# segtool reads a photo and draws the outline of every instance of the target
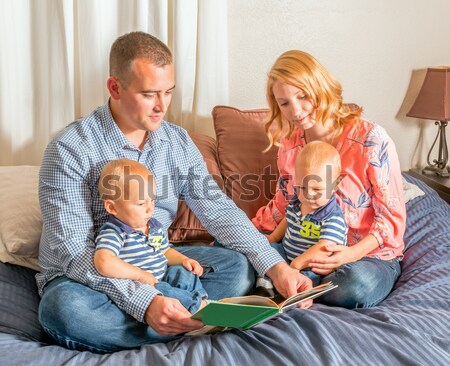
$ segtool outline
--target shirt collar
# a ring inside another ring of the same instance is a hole
[[[122,230],[127,234],[131,234],[135,232],[140,232],[140,231],[133,228],[127,224],[120,220],[114,216],[113,215],[109,215],[108,220],[108,222],[116,226]],[[154,219],[152,218],[150,218],[147,224],[148,225],[151,227],[153,227],[152,223]]]
[[[169,123],[164,120],[163,120],[159,129],[148,134],[144,148],[151,147],[152,143],[156,144],[161,141],[170,141],[169,137],[167,133],[167,124]]]
[[[337,202],[336,200],[336,196],[334,193],[330,200],[326,204],[315,211],[311,213],[306,215],[318,220],[322,220],[328,217],[331,213],[335,212],[337,207],[339,207]],[[291,204],[292,204],[296,213],[301,215],[301,202],[299,201],[297,195],[292,201],[291,199]]]
[[[108,102],[101,107],[100,108],[101,119],[104,131],[105,136],[104,136],[107,143],[112,146],[121,149],[132,145],[119,128],[116,123],[111,113],[111,110],[109,104],[109,99]]]

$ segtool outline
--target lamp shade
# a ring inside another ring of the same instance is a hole
[[[416,99],[407,116],[412,117],[442,121],[446,121],[450,120],[450,66],[439,66],[437,67],[428,68],[427,71],[424,82]]]

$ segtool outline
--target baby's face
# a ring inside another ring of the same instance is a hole
[[[322,166],[313,167],[308,169],[301,166],[297,166],[295,172],[294,188],[299,199],[303,206],[305,205],[312,210],[316,210],[321,207],[327,204],[331,198],[334,192],[334,180],[333,167],[330,165],[320,165]]]
[[[129,190],[125,190],[124,196],[114,202],[116,212],[115,216],[120,220],[135,229],[144,230],[147,226],[147,224],[154,212],[155,194],[154,184],[147,179],[137,180],[133,179],[128,182]]]

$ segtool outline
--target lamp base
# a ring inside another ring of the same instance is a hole
[[[429,166],[424,167],[422,171],[423,174],[432,173],[442,177],[450,177],[450,167],[440,168],[433,166],[427,165]]]

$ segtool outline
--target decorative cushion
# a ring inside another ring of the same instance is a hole
[[[212,242],[214,239],[207,231],[187,205],[184,200],[180,200],[176,217],[168,231],[169,236],[169,240],[173,243],[200,242]],[[217,150],[216,141],[211,137],[194,133],[189,133],[191,138],[198,148],[206,163],[209,172],[222,189],[222,181],[220,172],[217,161]]]
[[[38,255],[39,242],[42,229],[42,220],[40,212],[38,197],[38,177],[39,167],[35,166],[12,166],[8,167],[0,167],[0,180],[2,184],[0,188],[0,261],[15,264],[39,270],[37,259]]]
[[[257,210],[268,202],[275,193],[278,176],[277,161],[277,148],[273,147],[266,153],[261,152],[268,146],[268,140],[264,128],[264,123],[268,117],[268,110],[264,109],[250,110],[242,110],[225,106],[216,106],[212,112],[216,134],[218,158],[220,171],[223,177],[226,194],[246,213],[249,218],[253,218]]]

